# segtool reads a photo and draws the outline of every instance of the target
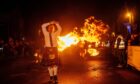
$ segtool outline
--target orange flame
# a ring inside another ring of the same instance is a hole
[[[77,35],[72,32],[64,36],[60,37],[59,36],[58,45],[59,45],[58,48],[59,51],[62,51],[68,47],[71,47],[69,46],[74,45],[78,43],[79,42],[79,38],[78,35]]]
[[[101,36],[107,32],[109,27],[108,25],[104,24],[101,20],[97,20],[92,16],[90,17],[86,19],[85,18],[84,26],[80,28],[76,28],[78,27],[74,28],[77,29],[64,36],[59,37],[58,44],[59,45],[58,50],[61,51],[65,50],[66,48],[72,46],[70,45],[75,45],[79,43],[81,41],[85,41],[91,43],[95,42],[93,43],[95,43],[95,47],[97,47],[99,45],[101,38]],[[91,56],[95,56],[99,54],[99,50],[98,52],[95,48],[89,47],[88,47],[87,51]],[[80,32],[75,31],[77,30],[80,29]],[[79,33],[81,33],[80,37],[79,34]]]
[[[87,51],[90,55],[91,56],[97,56],[99,53],[100,52],[96,49],[91,47],[91,46],[90,44]]]
[[[42,54],[41,54],[39,49],[37,49],[34,54],[35,59],[34,62],[37,63],[41,63],[42,58]]]
[[[99,42],[101,38],[101,35],[106,33],[108,28],[107,29],[108,26],[104,24],[101,20],[97,20],[92,16],[86,19],[85,20],[84,26],[81,28],[81,31],[83,34],[82,38],[83,37],[85,41],[92,42]]]

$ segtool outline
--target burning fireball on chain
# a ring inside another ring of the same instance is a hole
[[[102,38],[102,35],[106,34],[109,28],[110,27],[106,24],[102,22],[104,21],[98,20],[96,20],[95,17],[92,16],[86,19],[85,20],[83,27],[79,28],[75,27],[77,28],[74,28],[73,32],[71,32],[64,36],[59,37],[58,42],[58,46],[59,44],[58,49],[61,53],[62,52],[67,48],[73,45],[79,45],[80,49],[81,47],[80,56],[84,56],[83,57],[87,54],[85,53],[89,53],[91,57],[92,56],[96,56],[100,53],[96,48],[103,43],[101,42]],[[80,29],[80,32],[76,31],[79,29]]]

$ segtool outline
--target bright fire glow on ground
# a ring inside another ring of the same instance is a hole
[[[87,69],[89,70],[88,75],[89,77],[100,78],[101,78],[102,74],[99,68],[101,67],[102,63],[99,61],[89,61],[88,64],[89,68]]]

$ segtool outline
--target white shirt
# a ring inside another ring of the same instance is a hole
[[[44,37],[45,43],[44,47],[57,47],[58,45],[57,41],[58,37],[59,36],[62,29],[60,25],[58,24],[56,24],[57,28],[57,31],[51,33],[52,38],[52,42],[53,46],[51,46],[50,40],[49,33],[46,29],[46,27],[50,24],[48,23],[42,25],[42,30]]]

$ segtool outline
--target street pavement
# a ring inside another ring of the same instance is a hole
[[[65,53],[61,53],[60,57],[61,63],[59,67],[58,76],[59,84],[140,84],[140,76],[139,71],[127,68],[117,68],[115,65],[115,59],[110,55],[105,54],[94,57],[83,58],[79,56],[78,52],[71,50],[67,50],[69,51],[65,51]],[[22,57],[10,62],[1,64],[0,75],[0,84],[47,84],[47,83],[49,79],[49,75],[46,67],[45,67],[40,64],[35,64],[33,59],[32,59],[28,57]]]

